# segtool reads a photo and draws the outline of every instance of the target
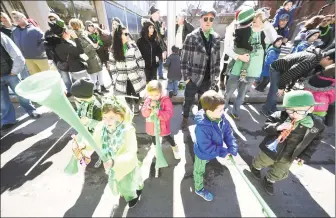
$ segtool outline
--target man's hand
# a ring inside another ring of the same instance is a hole
[[[283,95],[284,93],[284,89],[279,89],[277,93],[277,97],[278,95],[279,97]]]
[[[282,124],[277,127],[277,130],[280,131],[287,129],[285,130],[287,130],[291,128],[292,126],[292,124],[288,122],[286,122]]]
[[[250,55],[248,54],[241,54],[243,55],[238,55],[237,59],[242,61],[243,62],[247,63],[248,62],[250,61]]]
[[[300,159],[301,158],[296,158],[297,162],[298,160],[298,165],[302,165],[301,166],[304,164],[304,160]]]

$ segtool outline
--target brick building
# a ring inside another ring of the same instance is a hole
[[[294,3],[295,4],[296,3],[301,6],[295,11],[293,22],[290,31],[290,38],[298,32],[298,30],[294,27],[297,27],[304,21],[318,14],[318,13],[323,6],[330,4],[329,6],[325,7],[321,14],[324,15],[331,14],[335,14],[335,1],[329,0],[317,0],[313,1],[303,0],[299,0]],[[283,4],[284,0],[275,0],[271,1],[259,1],[258,4],[259,7],[270,7],[271,9],[271,18],[273,18],[278,8],[280,8]]]

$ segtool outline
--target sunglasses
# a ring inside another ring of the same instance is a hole
[[[207,21],[213,22],[214,20],[214,18],[212,17],[205,17],[203,18],[204,22],[209,22]]]
[[[131,35],[128,33],[123,33],[123,35],[127,36]]]
[[[89,25],[87,26],[89,27],[93,27],[95,26],[91,24]]]

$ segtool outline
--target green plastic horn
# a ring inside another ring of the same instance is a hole
[[[15,90],[17,94],[23,97],[46,107],[50,109],[65,121],[77,131],[89,144],[97,153],[102,160],[106,163],[106,159],[85,126],[81,122],[77,114],[69,101],[65,96],[63,89],[62,81],[60,74],[56,71],[45,71],[30,76],[21,82],[16,86]],[[70,162],[74,165],[73,157]],[[77,171],[74,169],[74,173]]]

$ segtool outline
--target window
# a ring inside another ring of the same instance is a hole
[[[112,26],[112,18],[114,17],[118,17],[121,21],[123,25],[126,25],[126,20],[125,11],[119,7],[118,7],[115,5],[105,1],[105,6],[107,17],[109,24],[110,30]]]
[[[130,33],[138,33],[137,26],[137,19],[136,15],[130,12],[127,12],[127,19],[128,25],[128,29]]]

